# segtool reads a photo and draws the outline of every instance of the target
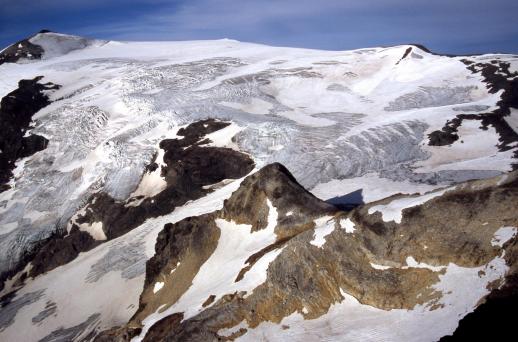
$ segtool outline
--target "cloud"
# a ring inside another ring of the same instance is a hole
[[[518,36],[518,29],[514,17],[518,9],[518,2],[514,0],[437,0],[433,2],[426,0],[328,0],[321,1],[309,0],[157,0],[43,0],[37,1],[19,0],[10,11],[35,3],[43,12],[62,7],[60,11],[84,11],[94,8],[105,8],[110,5],[111,15],[102,13],[102,19],[92,18],[73,27],[73,33],[103,38],[125,40],[178,40],[227,38],[271,44],[333,49],[345,49],[369,46],[419,42],[441,51],[453,48],[458,52],[463,49],[483,50],[485,45],[493,49],[495,42],[510,49],[518,47],[512,36]],[[131,8],[131,14],[126,13]]]
[[[3,15],[18,15],[22,14],[26,15],[32,13],[55,11],[61,11],[66,12],[110,6],[134,6],[139,4],[158,5],[171,3],[174,1],[168,0],[36,0],[0,0],[0,7]]]

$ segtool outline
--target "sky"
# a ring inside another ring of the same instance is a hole
[[[506,53],[518,53],[518,0],[21,0],[0,0],[0,49],[29,36],[42,29],[103,39],[124,40],[189,40],[226,38],[272,45],[337,50],[415,43],[423,44],[434,52],[454,54],[467,54],[497,52]]]

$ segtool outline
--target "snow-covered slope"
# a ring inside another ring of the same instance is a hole
[[[21,126],[17,144],[27,145],[24,139],[33,135],[48,142],[28,153],[18,153],[1,167],[8,177],[7,189],[0,193],[0,272],[7,281],[3,294],[21,286],[22,269],[30,273],[30,261],[48,238],[65,240],[76,224],[78,232],[69,246],[76,254],[64,253],[35,274],[50,271],[29,281],[1,311],[0,339],[20,333],[19,327],[30,325],[24,340],[36,340],[50,334],[87,333],[125,323],[136,310],[144,278],[144,261],[152,255],[156,236],[164,223],[178,220],[182,211],[199,214],[219,208],[229,189],[236,189],[238,183],[211,177],[217,185],[196,183],[196,192],[185,194],[164,214],[163,200],[159,211],[152,205],[177,179],[170,163],[188,160],[192,171],[212,167],[198,158],[199,148],[233,149],[253,159],[256,169],[277,161],[286,166],[303,186],[322,199],[343,208],[378,200],[399,193],[423,193],[469,180],[487,178],[507,173],[517,166],[518,149],[518,56],[509,55],[487,55],[464,57],[439,56],[412,45],[344,51],[324,51],[276,47],[227,40],[171,42],[104,42],[44,31],[26,40],[41,56],[29,56],[24,42],[3,50],[0,66],[0,97],[14,101],[22,79],[54,85],[39,91],[51,103],[26,115],[33,118],[29,127]],[[182,148],[194,153],[178,159],[174,148],[161,142],[167,139],[185,140],[179,130],[209,117],[230,123],[198,137]],[[65,294],[86,291],[92,295],[88,308],[74,316],[66,313],[85,304]],[[109,285],[120,290],[109,307],[102,297]],[[124,236],[114,232],[113,222],[124,217]],[[142,222],[120,213],[140,209]],[[209,199],[216,195],[219,205],[192,207]],[[113,212],[105,214],[96,199],[102,198]],[[101,266],[106,278],[88,275]],[[7,100],[0,106],[3,116],[11,107]],[[33,318],[40,312],[53,312],[41,320]],[[44,247],[45,255],[56,255],[55,249]],[[67,277],[73,277],[76,282],[65,285]],[[60,285],[51,283],[59,273]],[[232,179],[247,173],[234,173]],[[204,156],[213,154],[205,149]]]
[[[11,45],[0,51],[0,64],[7,63],[27,63],[33,60],[38,60],[47,59],[64,55],[75,50],[81,50],[90,46],[99,46],[107,43],[105,41],[89,39],[78,36],[56,33],[46,30],[42,30],[33,36]]]

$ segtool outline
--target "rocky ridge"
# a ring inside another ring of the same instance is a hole
[[[282,165],[271,164],[245,179],[238,190],[226,201],[222,210],[210,214],[189,218],[174,224],[167,224],[159,235],[155,256],[148,261],[145,286],[141,296],[139,309],[127,326],[104,332],[96,341],[126,341],[138,335],[145,341],[200,341],[245,339],[265,322],[280,324],[290,315],[298,313],[306,320],[315,320],[326,315],[332,306],[343,301],[345,294],[353,296],[362,304],[385,310],[401,309],[412,310],[418,306],[424,306],[431,312],[445,308],[442,298],[447,294],[435,288],[451,264],[467,269],[482,267],[501,257],[507,265],[508,273],[498,275],[486,285],[496,293],[516,276],[516,239],[497,245],[494,237],[502,227],[517,227],[518,221],[515,204],[518,199],[518,172],[491,180],[470,182],[423,196],[396,196],[343,213],[308,194]],[[231,279],[226,279],[230,292],[214,290],[210,283],[204,285],[206,297],[197,296],[193,288],[200,289],[198,274],[207,272],[202,266],[218,253],[221,244],[229,243],[224,222],[230,222],[230,230],[246,230],[238,234],[251,235],[270,229],[270,242],[247,250],[249,255],[241,269],[236,268]],[[254,269],[263,257],[268,259],[264,281],[247,288],[246,272]],[[400,208],[402,217],[385,218],[387,208],[401,202],[409,202],[410,206]],[[290,326],[283,327],[284,331],[289,335]],[[268,258],[269,253],[275,253],[275,259]],[[228,336],[221,332],[232,331]]]
[[[204,136],[226,127],[230,123],[209,119],[188,125],[177,132],[179,139],[165,139],[159,144],[163,154],[160,166],[154,161],[149,165],[141,183],[142,194],[136,193],[125,201],[120,201],[103,192],[94,193],[70,221],[66,231],[59,231],[38,244],[28,251],[17,269],[3,275],[0,280],[4,281],[26,268],[30,261],[29,271],[16,275],[20,279],[24,279],[28,276],[35,277],[73,260],[80,253],[91,249],[106,241],[119,237],[140,225],[149,218],[157,217],[172,212],[175,207],[203,196],[212,191],[208,186],[225,180],[240,178],[252,171],[254,164],[253,160],[247,155],[229,148],[206,146],[212,141]],[[157,185],[144,182],[153,173],[154,181],[161,184],[159,190],[149,194],[149,188]]]

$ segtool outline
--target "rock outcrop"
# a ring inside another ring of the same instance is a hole
[[[41,46],[31,43],[28,38],[17,42],[11,45],[0,52],[0,65],[6,63],[15,63],[22,59],[33,60],[41,59],[44,52],[43,48]]]
[[[104,42],[71,35],[57,33],[44,29],[30,37],[19,41],[9,46],[0,52],[0,65],[7,63],[23,63],[56,57],[66,54],[72,51],[82,49],[96,43],[104,43]]]
[[[172,212],[175,207],[203,196],[212,191],[208,186],[225,180],[243,177],[254,169],[254,161],[247,155],[229,148],[206,146],[212,141],[204,137],[229,125],[225,122],[209,119],[189,125],[177,132],[179,139],[169,139],[161,141],[160,148],[164,151],[163,165],[159,167],[154,160],[148,167],[143,177],[155,172],[163,184],[163,189],[154,195],[136,194],[123,201],[116,200],[104,192],[95,193],[78,213],[72,218],[67,231],[58,232],[40,243],[29,255],[19,269],[23,269],[29,260],[31,265],[28,275],[34,277],[74,260],[79,253],[89,250],[108,240],[116,238],[142,224],[145,220]]]
[[[147,262],[146,280],[138,311],[126,326],[113,329],[99,335],[98,340],[103,342],[108,338],[123,341],[138,335],[145,341],[219,341],[245,337],[266,322],[279,323],[297,313],[308,321],[325,317],[333,307],[351,295],[362,304],[385,310],[424,307],[431,311],[442,310],[445,306],[441,299],[449,293],[436,287],[452,266],[474,270],[502,257],[508,268],[505,279],[501,273],[486,286],[498,292],[501,286],[515,286],[511,279],[517,275],[515,228],[504,241],[497,238],[502,227],[517,227],[518,172],[494,179],[471,182],[423,195],[397,196],[359,207],[349,212],[343,212],[316,198],[303,189],[281,164],[271,164],[245,179],[238,190],[226,201],[222,210],[166,225],[159,235],[155,248],[157,254]],[[485,276],[485,271],[479,271],[479,277]],[[217,264],[221,269],[210,269]]]
[[[510,70],[510,63],[496,59],[492,60],[488,63],[476,63],[467,59],[461,60],[473,74],[480,74],[486,83],[488,92],[494,94],[502,90],[501,100],[497,102],[498,108],[490,112],[474,114],[459,114],[455,118],[448,120],[442,129],[434,131],[429,134],[429,145],[434,146],[439,146],[450,145],[459,139],[458,133],[458,129],[464,121],[471,120],[479,121],[481,129],[487,130],[489,126],[494,127],[499,136],[499,142],[498,147],[500,151],[506,151],[511,149],[518,140],[518,134],[505,119],[511,114],[511,108],[518,109],[518,72]],[[518,158],[518,152],[514,152],[515,158]],[[512,166],[516,169],[518,166],[516,163]]]
[[[44,76],[38,76],[31,80],[20,80],[18,83],[18,88],[3,97],[0,104],[0,129],[1,133],[0,138],[0,192],[4,191],[10,187],[7,184],[12,176],[12,171],[15,167],[15,162],[20,159],[31,155],[46,148],[48,140],[41,136],[33,134],[26,136],[26,132],[29,130],[33,115],[41,109],[50,104],[49,96],[49,91],[56,90],[61,86],[50,83],[41,84],[40,82]]]

